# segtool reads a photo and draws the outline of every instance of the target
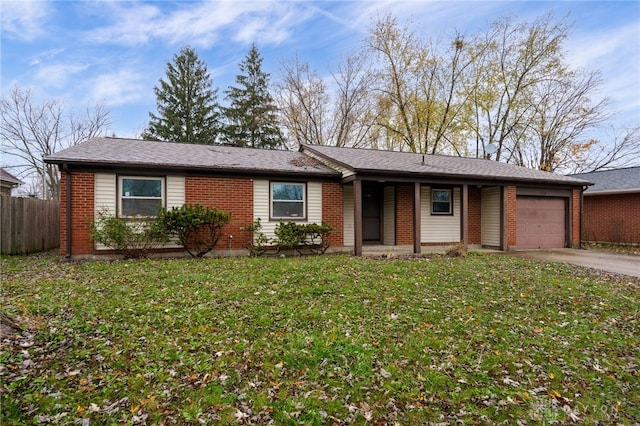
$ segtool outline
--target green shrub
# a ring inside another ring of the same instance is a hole
[[[143,258],[148,256],[152,250],[161,246],[168,240],[164,228],[157,217],[149,218],[136,217],[132,218],[122,219],[109,214],[105,211],[100,211],[91,228],[91,239],[96,242],[113,249],[125,258]]]
[[[192,205],[184,205],[178,208],[174,207],[170,210],[163,210],[158,217],[166,233],[176,237],[179,242],[187,251],[193,257],[202,257],[214,248],[222,234],[222,229],[230,221],[231,213],[203,206],[199,204]]]
[[[250,226],[245,226],[244,229],[252,233],[251,243],[249,243],[248,248],[251,256],[259,256],[265,253],[268,248],[272,248],[274,253],[278,253],[283,249],[294,250],[301,254],[324,253],[329,245],[327,238],[333,228],[324,222],[320,225],[315,223],[303,224],[292,222],[286,222],[280,221],[275,228],[276,239],[268,239],[262,231],[261,233],[262,226],[259,218]]]
[[[266,250],[272,241],[261,230],[262,228],[261,219],[257,218],[251,225],[245,226],[242,229],[251,233],[250,242],[245,246],[249,251],[249,255],[253,257],[258,257],[265,253]]]

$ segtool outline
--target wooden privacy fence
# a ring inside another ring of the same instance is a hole
[[[1,196],[0,201],[0,255],[25,254],[49,250],[59,246],[59,226],[60,210],[58,201],[29,198],[15,198],[7,196]]]

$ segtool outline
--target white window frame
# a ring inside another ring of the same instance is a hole
[[[293,221],[302,220],[306,220],[307,216],[307,182],[293,182],[271,181],[269,187],[270,218],[270,219],[275,220],[288,220]],[[278,200],[274,199],[273,195],[273,191],[274,185],[294,185],[302,187],[302,200],[298,201],[302,204],[302,216],[276,216],[274,212],[274,203],[281,202],[297,202],[297,200]]]
[[[431,188],[431,215],[453,215],[453,204],[454,191],[449,188]],[[444,202],[440,200],[435,200],[435,194],[438,192],[447,192],[449,195],[449,210],[445,212],[439,211],[434,211],[434,203],[444,204]]]
[[[133,176],[127,175],[125,176],[118,176],[118,216],[122,218],[145,217],[153,217],[150,215],[140,215],[134,216],[123,214],[123,199],[139,199],[155,200],[159,199],[162,207],[166,207],[166,181],[165,177],[151,176]],[[128,196],[123,193],[123,184],[124,180],[150,180],[159,181],[161,185],[161,196],[159,197]]]

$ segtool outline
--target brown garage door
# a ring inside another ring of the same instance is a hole
[[[565,199],[561,198],[541,197],[529,197],[521,196],[517,198],[517,248],[561,248],[565,247]]]

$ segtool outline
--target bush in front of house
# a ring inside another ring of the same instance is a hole
[[[244,230],[252,232],[252,241],[248,247],[250,256],[261,256],[269,251],[275,254],[279,254],[281,250],[294,250],[300,254],[309,254],[324,253],[329,246],[327,237],[332,230],[331,226],[323,221],[322,224],[312,223],[304,224],[293,222],[286,222],[280,221],[276,226],[274,231],[277,238],[270,239],[261,231],[262,227],[260,219],[257,219],[252,225],[244,227]]]
[[[126,259],[148,257],[151,251],[162,246],[168,239],[162,223],[158,221],[158,217],[148,218],[138,217],[122,219],[109,214],[105,211],[100,211],[92,225],[91,230],[91,239],[96,242],[114,250]]]
[[[218,209],[213,209],[197,204],[192,205],[184,205],[178,208],[174,207],[170,210],[163,209],[158,217],[161,224],[167,235],[174,236],[192,257],[202,257],[213,249],[218,242],[222,234],[222,230],[225,225],[229,223],[232,214]]]

